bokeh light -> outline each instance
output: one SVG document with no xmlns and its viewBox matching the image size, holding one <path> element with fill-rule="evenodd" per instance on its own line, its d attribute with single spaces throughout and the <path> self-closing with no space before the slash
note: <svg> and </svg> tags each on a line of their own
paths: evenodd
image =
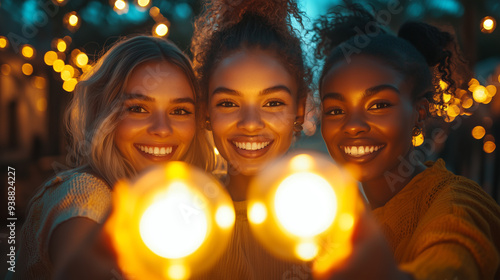
<svg viewBox="0 0 500 280">
<path fill-rule="evenodd" d="M 33 47 L 27 44 L 25 46 L 24 44 L 21 50 L 22 55 L 26 58 L 30 59 L 30 58 L 34 57 L 35 53 L 35 51 Z"/>
<path fill-rule="evenodd" d="M 65 65 L 65 62 L 64 61 L 60 59 L 56 59 L 53 63 L 52 65 L 55 72 L 61 72 L 63 69 Z"/>
<path fill-rule="evenodd" d="M 77 80 L 74 78 L 72 78 L 68 80 L 63 82 L 63 86 L 62 86 L 64 90 L 68 92 L 72 92 L 75 88 L 77 84 Z"/>
<path fill-rule="evenodd" d="M 496 21 L 493 17 L 489 16 L 485 17 L 481 20 L 481 32 L 486 33 L 491 33 L 495 30 L 496 26 Z"/>
<path fill-rule="evenodd" d="M 486 92 L 487 92 L 485 87 L 481 85 L 478 85 L 474 87 L 473 92 L 473 97 L 476 102 L 481 103 L 485 102 L 487 100 L 488 96 Z"/>
<path fill-rule="evenodd" d="M 118 13 L 119 14 L 123 14 L 127 12 L 128 8 L 128 3 L 126 1 L 122 0 L 115 0 L 113 6 L 114 11 Z"/>
<path fill-rule="evenodd" d="M 480 126 L 475 126 L 472 131 L 472 135 L 475 139 L 479 139 L 483 138 L 486 132 L 484 127 Z"/>
<path fill-rule="evenodd" d="M 57 53 L 53 51 L 49 51 L 45 53 L 44 57 L 44 61 L 46 64 L 47 65 L 52 66 L 54 62 L 54 61 L 58 59 Z"/>
<path fill-rule="evenodd" d="M 65 52 L 67 48 L 67 46 L 66 42 L 62 39 L 58 39 L 56 47 L 59 52 Z"/>
<path fill-rule="evenodd" d="M 151 1 L 149 0 L 137 0 L 137 5 L 143 8 L 146 8 L 149 4 L 150 6 Z"/>
<path fill-rule="evenodd" d="M 84 66 L 88 64 L 88 56 L 84 53 L 80 53 L 76 55 L 76 57 L 75 61 L 78 67 L 82 68 Z"/>
<path fill-rule="evenodd" d="M 483 148 L 484 152 L 488 153 L 492 153 L 494 152 L 496 148 L 496 144 L 492 141 L 486 141 L 483 146 Z"/>
<path fill-rule="evenodd" d="M 168 33 L 169 29 L 167 25 L 164 23 L 157 23 L 153 28 L 153 35 L 160 37 L 164 37 Z"/>
<path fill-rule="evenodd" d="M 78 22 L 79 24 L 79 19 L 77 15 L 76 14 L 72 14 L 69 16 L 68 23 L 72 26 L 77 26 Z"/>
<path fill-rule="evenodd" d="M 29 63 L 24 63 L 22 66 L 22 73 L 27 76 L 31 75 L 33 72 L 33 66 Z"/>
<path fill-rule="evenodd" d="M 7 48 L 8 44 L 8 41 L 6 37 L 2 36 L 0 36 L 0 49 L 4 49 Z"/>
<path fill-rule="evenodd" d="M 1 73 L 6 76 L 10 74 L 11 72 L 11 66 L 8 64 L 2 64 L 1 67 Z"/>
<path fill-rule="evenodd" d="M 38 76 L 34 76 L 36 77 L 33 77 L 33 85 L 36 87 L 34 88 L 43 89 L 46 87 L 46 79 L 42 77 Z"/>
<path fill-rule="evenodd" d="M 61 71 L 61 78 L 63 81 L 67 81 L 74 77 L 75 73 L 75 69 L 70 65 L 65 65 Z"/>
</svg>

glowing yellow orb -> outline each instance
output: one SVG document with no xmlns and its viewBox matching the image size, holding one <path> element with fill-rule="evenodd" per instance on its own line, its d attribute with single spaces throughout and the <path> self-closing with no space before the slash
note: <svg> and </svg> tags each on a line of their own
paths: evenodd
<svg viewBox="0 0 500 280">
<path fill-rule="evenodd" d="M 58 59 L 57 53 L 53 51 L 49 51 L 45 53 L 44 58 L 44 62 L 48 65 L 50 66 L 53 65 L 54 61 Z"/>
<path fill-rule="evenodd" d="M 119 266 L 124 270 L 125 274 L 136 275 L 144 279 L 186 279 L 197 275 L 211 267 L 224 251 L 231 236 L 235 220 L 234 206 L 228 193 L 215 178 L 196 168 L 182 162 L 174 162 L 158 165 L 144 171 L 132 182 L 121 182 L 115 186 L 113 197 L 114 209 L 105 227 L 117 252 Z"/>
<path fill-rule="evenodd" d="M 29 45 L 25 45 L 23 46 L 21 51 L 23 56 L 27 58 L 32 58 L 34 56 L 35 52 L 33 48 Z"/>
<path fill-rule="evenodd" d="M 496 26 L 496 21 L 493 17 L 489 16 L 482 18 L 481 27 L 481 31 L 484 33 L 491 33 L 495 30 Z"/>
<path fill-rule="evenodd" d="M 473 97 L 476 102 L 483 103 L 487 98 L 488 97 L 486 88 L 483 86 L 479 85 L 475 87 L 473 91 Z"/>
<path fill-rule="evenodd" d="M 66 50 L 67 46 L 66 42 L 64 40 L 60 39 L 59 39 L 57 43 L 56 47 L 59 52 L 64 52 Z"/>
<path fill-rule="evenodd" d="M 22 65 L 22 70 L 23 74 L 28 76 L 32 74 L 33 72 L 33 66 L 30 64 L 28 63 L 26 63 Z"/>
<path fill-rule="evenodd" d="M 54 70 L 54 71 L 59 72 L 61 72 L 63 69 L 65 65 L 64 61 L 60 59 L 56 59 L 53 63 L 52 65 Z"/>
<path fill-rule="evenodd" d="M 150 4 L 150 0 L 138 0 L 137 3 L 140 7 L 146 7 Z"/>
<path fill-rule="evenodd" d="M 287 230 L 292 234 L 302 237 L 311 237 L 324 231 L 331 225 L 336 214 L 337 208 L 336 196 L 330 184 L 323 178 L 315 174 L 304 172 L 293 174 L 286 178 L 278 187 L 275 195 L 275 199 L 274 203 L 278 220 L 283 226 Z"/>
<path fill-rule="evenodd" d="M 68 92 L 72 92 L 75 88 L 78 82 L 75 78 L 72 78 L 68 80 L 63 82 L 63 89 Z"/>
<path fill-rule="evenodd" d="M 85 65 L 87 65 L 88 61 L 88 56 L 84 53 L 80 53 L 76 55 L 76 60 L 77 66 L 82 67 Z"/>
<path fill-rule="evenodd" d="M 154 33 L 158 36 L 162 37 L 166 35 L 168 33 L 168 29 L 169 30 L 167 25 L 163 23 L 161 23 L 157 25 L 156 26 L 154 29 Z"/>
<path fill-rule="evenodd" d="M 483 148 L 486 153 L 490 153 L 494 152 L 494 151 L 496 148 L 496 144 L 492 141 L 486 141 L 483 146 Z"/>
<path fill-rule="evenodd" d="M 480 126 L 477 126 L 473 128 L 472 132 L 472 136 L 476 139 L 480 139 L 484 137 L 486 131 L 485 131 L 484 127 Z"/>
<path fill-rule="evenodd" d="M 346 258 L 352 249 L 351 239 L 355 224 L 364 206 L 358 192 L 356 181 L 345 171 L 324 155 L 309 152 L 306 154 L 290 155 L 266 166 L 255 178 L 251 183 L 248 193 L 248 216 L 251 229 L 255 236 L 269 252 L 283 259 L 295 261 L 314 261 L 313 272 L 317 276 L 325 273 L 332 264 L 337 263 Z M 333 246 L 337 248 L 334 253 L 326 251 Z"/>
<path fill-rule="evenodd" d="M 3 49 L 7 47 L 8 45 L 8 41 L 6 37 L 2 36 L 0 36 L 0 49 Z"/>
<path fill-rule="evenodd" d="M 79 19 L 77 15 L 73 14 L 71 15 L 70 15 L 68 19 L 68 23 L 72 26 L 76 26 L 78 23 Z"/>
<path fill-rule="evenodd" d="M 126 3 L 125 1 L 121 0 L 116 0 L 114 4 L 114 7 L 118 10 L 123 10 L 125 9 L 127 4 Z"/>
</svg>

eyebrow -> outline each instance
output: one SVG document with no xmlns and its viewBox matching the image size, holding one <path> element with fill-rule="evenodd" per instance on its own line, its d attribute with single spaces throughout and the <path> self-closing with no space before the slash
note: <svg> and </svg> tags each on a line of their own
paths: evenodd
<svg viewBox="0 0 500 280">
<path fill-rule="evenodd" d="M 397 92 L 398 94 L 400 93 L 399 89 L 392 85 L 388 84 L 381 84 L 383 85 L 379 85 L 366 89 L 364 93 L 363 94 L 363 98 L 369 97 L 374 95 L 384 90 L 391 90 Z M 345 101 L 345 99 L 343 95 L 339 93 L 335 93 L 333 92 L 331 93 L 327 93 L 323 96 L 322 101 L 326 99 L 333 99 L 341 101 Z"/>
<path fill-rule="evenodd" d="M 259 92 L 259 96 L 267 95 L 270 94 L 281 91 L 284 91 L 291 95 L 293 95 L 291 91 L 287 86 L 283 85 L 278 85 L 268 88 L 267 88 Z M 240 96 L 242 95 L 241 92 L 224 87 L 217 87 L 212 93 L 212 95 L 219 94 L 227 94 L 231 95 Z"/>
<path fill-rule="evenodd" d="M 126 93 L 125 96 L 125 100 L 129 100 L 134 99 L 151 102 L 153 102 L 156 100 L 155 99 L 149 96 L 143 94 L 137 93 Z M 171 102 L 177 104 L 186 103 L 190 103 L 194 105 L 195 103 L 194 99 L 189 97 L 185 97 L 187 98 L 176 98 L 171 100 Z"/>
</svg>

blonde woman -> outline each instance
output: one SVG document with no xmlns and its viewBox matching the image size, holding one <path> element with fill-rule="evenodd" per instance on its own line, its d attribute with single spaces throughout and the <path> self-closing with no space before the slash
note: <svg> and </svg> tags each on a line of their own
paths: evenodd
<svg viewBox="0 0 500 280">
<path fill-rule="evenodd" d="M 198 87 L 189 59 L 173 44 L 162 39 L 146 36 L 137 36 L 120 42 L 112 47 L 77 86 L 73 100 L 68 108 L 66 125 L 70 138 L 71 154 L 80 167 L 59 174 L 42 186 L 30 202 L 27 218 L 21 232 L 20 247 L 17 253 L 17 271 L 7 277 L 17 279 L 52 279 L 56 271 L 90 232 L 104 221 L 110 207 L 112 187 L 118 179 L 130 177 L 151 165 L 173 160 L 182 160 L 208 170 L 212 164 L 211 150 L 201 131 L 201 114 L 197 111 Z M 93 249 L 97 255 L 104 249 L 97 246 Z M 92 271 L 88 271 L 90 280 Z"/>
</svg>

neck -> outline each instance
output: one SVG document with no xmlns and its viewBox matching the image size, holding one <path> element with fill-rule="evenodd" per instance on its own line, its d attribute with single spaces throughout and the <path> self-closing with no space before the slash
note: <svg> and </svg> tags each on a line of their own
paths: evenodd
<svg viewBox="0 0 500 280">
<path fill-rule="evenodd" d="M 238 172 L 235 172 L 239 174 L 232 175 L 234 174 L 229 174 L 229 175 L 226 180 L 225 184 L 230 195 L 233 201 L 243 201 L 247 200 L 247 192 L 249 185 L 250 181 L 254 177 L 250 175 L 244 175 Z"/>
<path fill-rule="evenodd" d="M 402 175 L 399 172 L 401 168 L 401 164 L 389 171 L 376 178 L 362 182 L 363 189 L 372 209 L 372 210 L 383 206 L 397 194 L 417 175 L 426 169 L 426 166 L 419 162 L 415 165 L 408 165 L 408 172 Z"/>
</svg>

